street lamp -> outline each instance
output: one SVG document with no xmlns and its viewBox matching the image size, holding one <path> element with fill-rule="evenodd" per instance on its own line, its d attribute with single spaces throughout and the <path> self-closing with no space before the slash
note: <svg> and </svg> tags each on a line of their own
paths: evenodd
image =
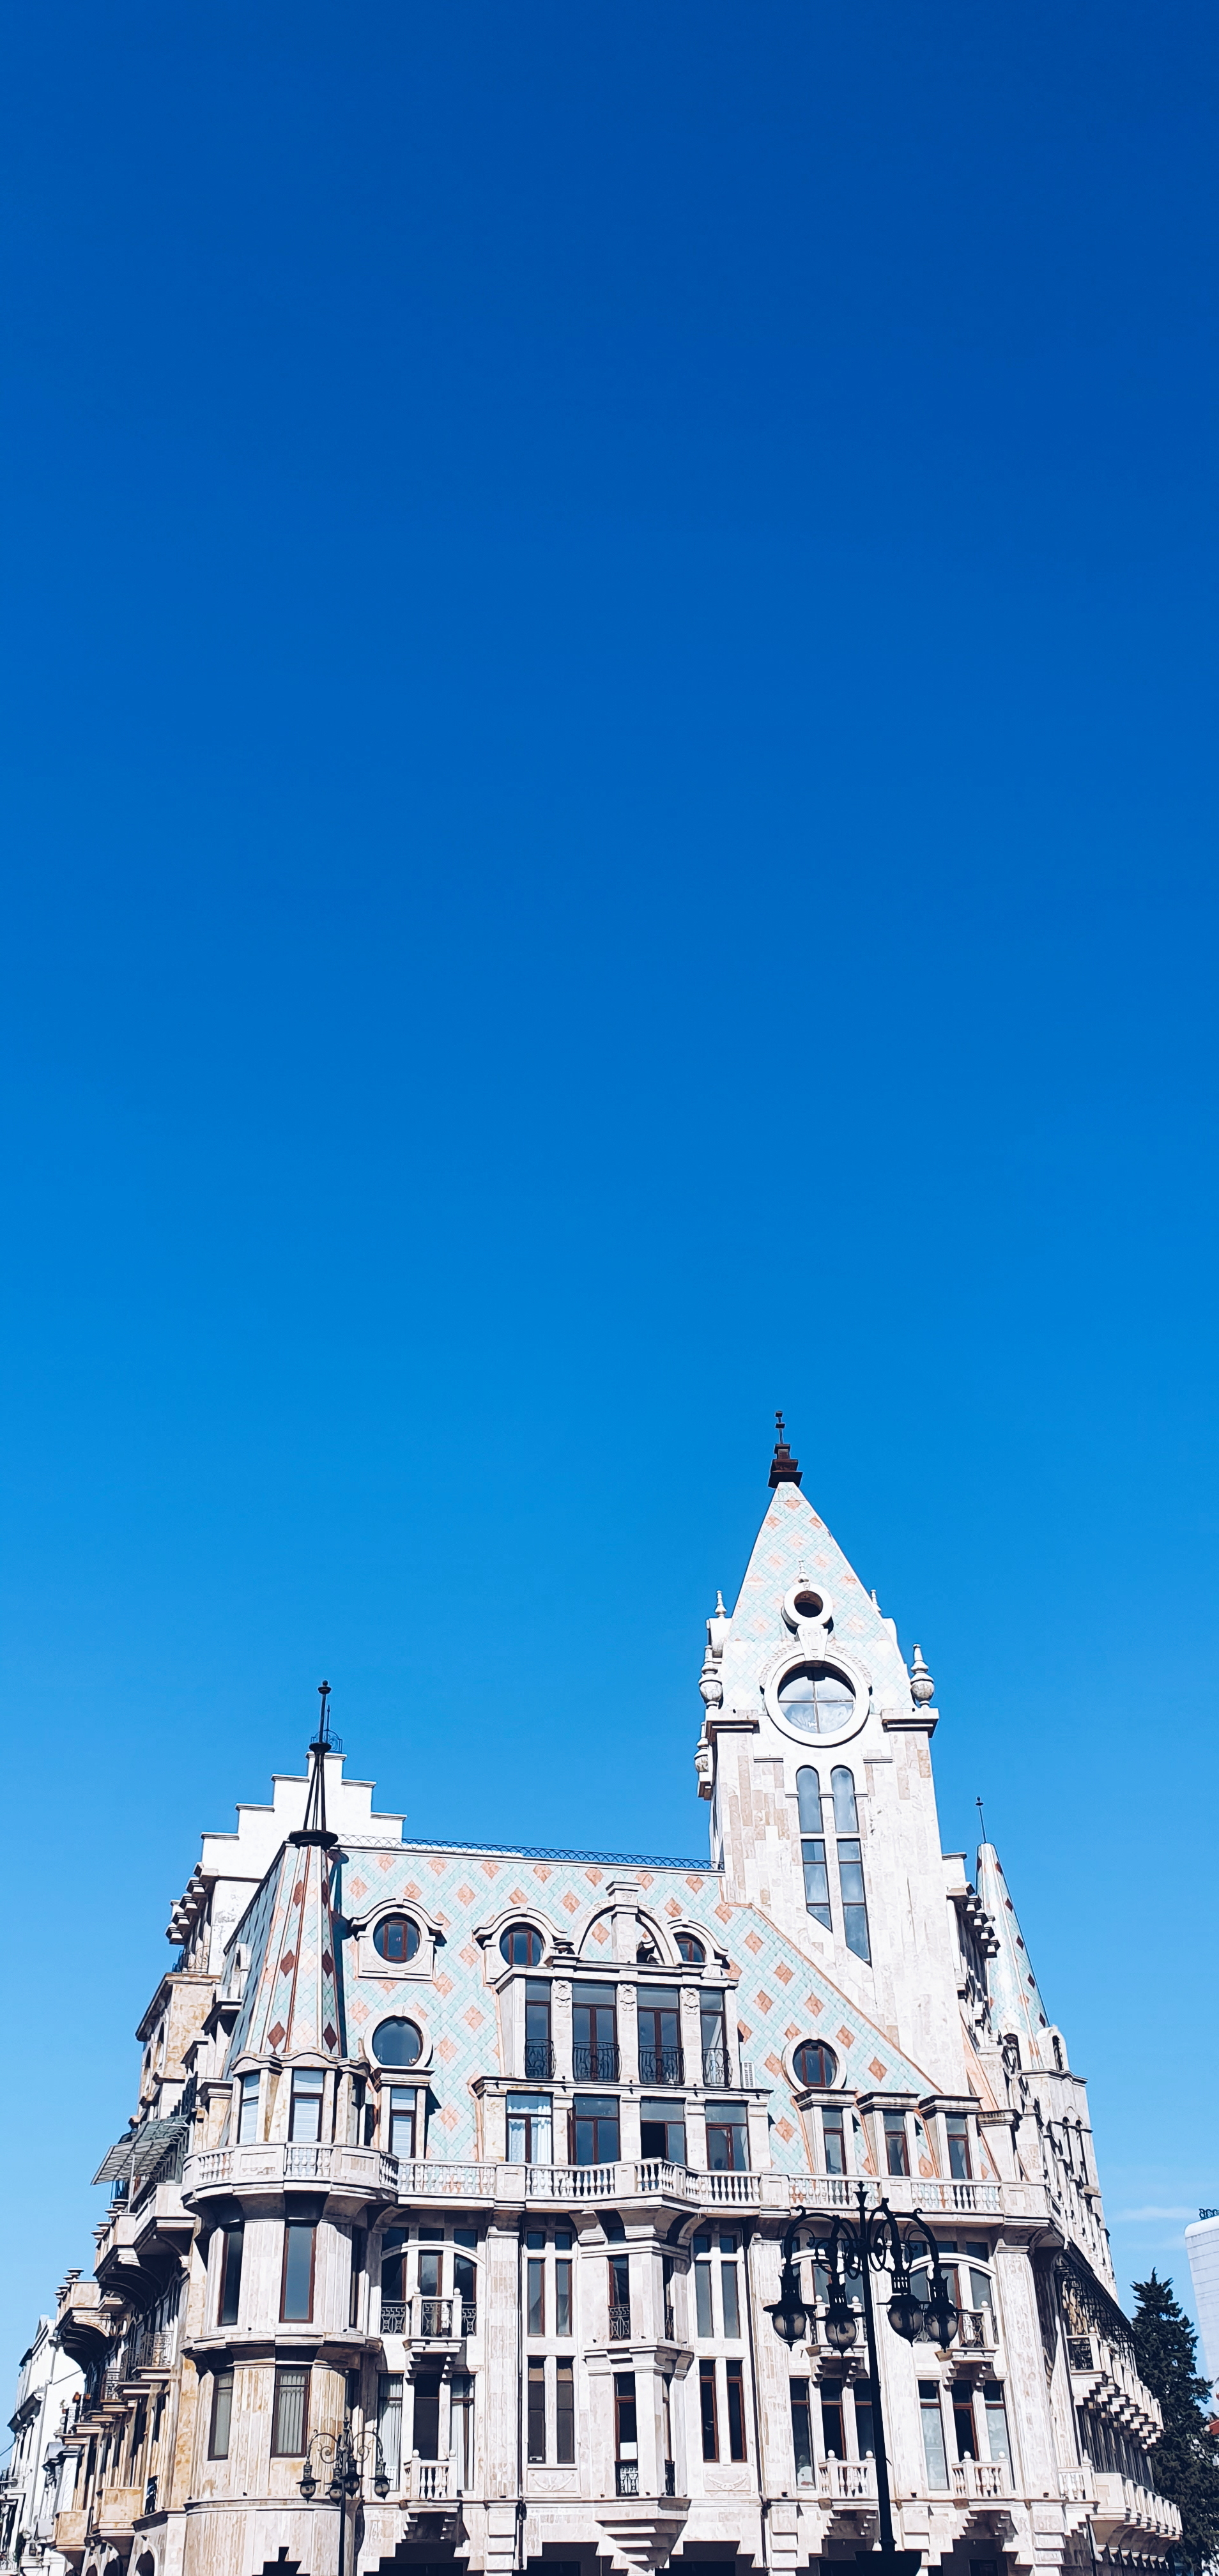
<svg viewBox="0 0 1219 2576">
<path fill-rule="evenodd" d="M 330 2463 L 330 2472 L 326 2491 L 328 2500 L 339 2506 L 339 2541 L 337 2576 L 344 2576 L 348 2501 L 362 2491 L 370 2445 L 374 2459 L 373 2490 L 380 2501 L 389 2495 L 390 2485 L 379 2435 L 372 2426 L 353 2434 L 350 2415 L 345 2415 L 339 2434 L 322 2433 L 311 2435 L 298 2488 L 307 2505 L 312 2503 L 320 2483 L 314 2461 Z"/>
<path fill-rule="evenodd" d="M 877 2436 L 876 2463 L 880 2549 L 859 2553 L 859 2562 L 875 2576 L 914 2576 L 921 2563 L 921 2552 L 895 2549 L 872 2289 L 872 2272 L 892 2275 L 887 2311 L 891 2328 L 911 2344 L 933 2327 L 940 2348 L 949 2345 L 958 2330 L 958 2314 L 940 2266 L 937 2245 L 919 2211 L 913 2212 L 931 2261 L 930 2293 L 926 2304 L 916 2296 L 911 2282 L 912 2230 L 901 2231 L 886 2200 L 870 2212 L 863 2183 L 857 2188 L 858 2220 L 835 2219 L 811 2250 L 827 2266 L 830 2287 L 824 2324 L 825 2339 L 838 2353 L 850 2352 L 857 2338 L 857 2313 L 847 2297 L 847 2281 L 859 2281 Z M 802 2209 L 785 2232 L 779 2298 L 767 2311 L 778 2334 L 790 2347 L 802 2340 L 809 2324 L 794 2256 L 795 2232 L 810 2214 Z"/>
</svg>

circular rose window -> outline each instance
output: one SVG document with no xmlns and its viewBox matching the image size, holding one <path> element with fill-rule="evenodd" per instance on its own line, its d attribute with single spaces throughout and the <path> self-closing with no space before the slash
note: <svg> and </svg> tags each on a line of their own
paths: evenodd
<svg viewBox="0 0 1219 2576">
<path fill-rule="evenodd" d="M 851 1685 L 844 1675 L 824 1663 L 811 1663 L 799 1667 L 787 1674 L 777 1694 L 779 1710 L 789 1725 L 807 1734 L 836 1734 L 851 1722 L 855 1709 L 855 1696 Z"/>
</svg>

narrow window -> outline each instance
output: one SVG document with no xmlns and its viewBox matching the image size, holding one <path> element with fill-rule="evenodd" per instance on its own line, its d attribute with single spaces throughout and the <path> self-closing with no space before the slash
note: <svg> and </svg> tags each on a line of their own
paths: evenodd
<svg viewBox="0 0 1219 2576">
<path fill-rule="evenodd" d="M 259 2131 L 260 2072 L 254 2071 L 243 2074 L 240 2080 L 237 2135 L 238 2143 L 257 2142 Z"/>
<path fill-rule="evenodd" d="M 510 2163 L 531 2165 L 546 2164 L 552 2162 L 552 2105 L 550 2097 L 521 2093 L 509 2093 L 507 2104 L 507 2158 Z"/>
<path fill-rule="evenodd" d="M 619 2115 L 617 2097 L 606 2096 L 577 2095 L 574 2100 L 571 2118 L 572 2162 L 578 2165 L 593 2165 L 618 2161 L 619 2154 Z"/>
<path fill-rule="evenodd" d="M 476 2265 L 469 2255 L 456 2254 L 454 2260 L 454 2293 L 459 2315 L 454 2324 L 454 2331 L 468 2337 L 477 2331 L 477 2282 Z"/>
<path fill-rule="evenodd" d="M 671 2256 L 662 2256 L 663 2333 L 666 2340 L 675 2341 L 674 2291 L 673 2286 L 675 2265 Z"/>
<path fill-rule="evenodd" d="M 876 2445 L 875 2426 L 876 2420 L 872 2384 L 870 2380 L 861 2380 L 854 2383 L 854 2403 L 857 2457 L 861 2460 L 875 2456 Z"/>
<path fill-rule="evenodd" d="M 217 2373 L 214 2382 L 209 2441 L 209 2457 L 214 2460 L 227 2459 L 229 2452 L 234 2380 L 234 2373 L 231 2368 Z"/>
<path fill-rule="evenodd" d="M 702 2454 L 705 2461 L 717 2461 L 719 2457 L 717 2408 L 714 2361 L 706 2360 L 699 2365 Z"/>
<path fill-rule="evenodd" d="M 614 2379 L 615 2401 L 616 2482 L 618 2494 L 638 2494 L 638 2447 L 635 2379 L 633 2373 L 618 2373 Z"/>
<path fill-rule="evenodd" d="M 397 2490 L 401 2482 L 401 2462 L 403 2383 L 401 2375 L 380 2374 L 378 2381 L 378 2401 L 377 2426 L 386 2472 L 392 2489 Z"/>
<path fill-rule="evenodd" d="M 743 2387 L 743 2366 L 740 2360 L 731 2358 L 725 2363 L 730 2457 L 732 2461 L 743 2461 L 746 2457 L 744 2392 Z"/>
<path fill-rule="evenodd" d="M 306 2449 L 308 2374 L 306 2367 L 277 2368 L 275 2375 L 271 2449 L 274 2456 L 299 2457 Z"/>
<path fill-rule="evenodd" d="M 457 2488 L 461 2492 L 467 2491 L 474 2483 L 474 2450 L 473 2443 L 474 2405 L 474 2387 L 472 2378 L 467 2374 L 454 2374 L 451 2385 L 451 2451 Z"/>
<path fill-rule="evenodd" d="M 728 2062 L 723 1992 L 702 1993 L 700 2001 L 701 2046 L 703 2062 L 703 2082 L 711 2084 L 721 2083 L 731 2080 Z"/>
<path fill-rule="evenodd" d="M 416 2095 L 413 2088 L 391 2087 L 389 2095 L 388 2142 L 389 2152 L 401 2158 L 413 2159 L 415 2152 Z"/>
<path fill-rule="evenodd" d="M 724 2337 L 728 2340 L 737 2340 L 741 2336 L 738 2273 L 736 2261 L 730 2258 L 721 2262 L 721 2295 Z M 735 2256 L 738 2241 L 734 2235 L 725 2235 L 720 2238 L 721 2254 Z"/>
<path fill-rule="evenodd" d="M 545 2362 L 541 2359 L 532 2359 L 527 2364 L 527 2458 L 532 2463 L 545 2462 L 546 2453 Z"/>
<path fill-rule="evenodd" d="M 575 2458 L 574 2366 L 572 2360 L 559 2358 L 556 2365 L 556 2460 L 561 2464 L 571 2464 Z"/>
<path fill-rule="evenodd" d="M 280 2316 L 284 2322 L 307 2322 L 312 2318 L 313 2273 L 316 2229 L 312 2223 L 290 2220 L 285 2224 Z"/>
<path fill-rule="evenodd" d="M 611 2340 L 629 2340 L 631 2332 L 629 2273 L 629 2258 L 615 2255 L 608 2260 L 608 2289 L 609 2335 Z"/>
<path fill-rule="evenodd" d="M 972 2178 L 967 2119 L 963 2116 L 949 2115 L 946 2119 L 946 2126 L 950 2177 L 957 2180 L 968 2180 Z"/>
<path fill-rule="evenodd" d="M 886 2112 L 883 2116 L 883 2122 L 887 2173 L 891 2176 L 907 2176 L 910 2169 L 906 2123 L 904 2113 Z"/>
<path fill-rule="evenodd" d="M 821 2115 L 825 2165 L 827 2175 L 843 2175 L 846 2171 L 846 2154 L 843 2115 L 841 2110 L 823 2108 Z"/>
<path fill-rule="evenodd" d="M 441 2373 L 430 2371 L 416 2381 L 413 2432 L 413 2448 L 422 2460 L 435 2461 L 439 2456 L 439 2424 Z"/>
<path fill-rule="evenodd" d="M 933 2490 L 945 2490 L 948 2485 L 947 2460 L 938 2381 L 919 2381 L 919 2393 L 925 2463 L 928 2485 Z"/>
<path fill-rule="evenodd" d="M 555 2334 L 561 2338 L 569 2338 L 572 2334 L 572 2264 L 570 2259 L 560 2258 L 555 2262 Z"/>
<path fill-rule="evenodd" d="M 827 1929 L 832 1928 L 825 1844 L 822 1834 L 821 1803 L 819 1773 L 814 1769 L 804 1765 L 797 1773 L 796 1781 L 806 1908 L 810 1914 Z"/>
<path fill-rule="evenodd" d="M 712 2305 L 712 2283 L 710 2259 L 711 2241 L 709 2235 L 694 2238 L 694 2268 L 697 2334 L 700 2339 L 712 2339 L 714 2332 Z"/>
<path fill-rule="evenodd" d="M 360 2284 L 366 2257 L 366 2230 L 359 2228 L 354 2228 L 351 2237 L 351 2262 L 349 2292 L 349 2328 L 357 2328 L 359 2321 Z"/>
<path fill-rule="evenodd" d="M 706 2107 L 708 2170 L 713 2171 L 742 2171 L 748 2168 L 747 2120 L 744 2105 L 724 2102 L 709 2102 Z"/>
<path fill-rule="evenodd" d="M 527 2332 L 530 2337 L 541 2337 L 545 2335 L 545 2260 L 540 2257 L 531 2257 L 527 2263 Z"/>
<path fill-rule="evenodd" d="M 967 2383 L 953 2389 L 953 2413 L 957 2460 L 974 2459 L 979 2455 L 971 2394 Z"/>
<path fill-rule="evenodd" d="M 524 2072 L 527 2079 L 546 2080 L 555 2074 L 555 2066 L 552 2042 L 550 1985 L 547 1981 L 531 1980 L 526 1983 L 525 2020 L 525 2061 Z"/>
<path fill-rule="evenodd" d="M 821 2381 L 819 2391 L 821 2408 L 823 2448 L 827 2458 L 843 2459 L 845 2455 L 843 2404 L 843 2382 L 834 2378 Z"/>
<path fill-rule="evenodd" d="M 590 1985 L 573 1987 L 573 2075 L 576 2081 L 604 2082 L 617 2080 L 619 2072 L 616 2013 L 616 1990 L 614 1985 Z"/>
<path fill-rule="evenodd" d="M 684 2080 L 684 2060 L 680 2042 L 679 1999 L 676 1989 L 644 1988 L 639 1993 L 637 2014 L 640 2082 L 647 2084 L 681 2084 Z"/>
<path fill-rule="evenodd" d="M 385 2230 L 381 2239 L 381 2332 L 403 2333 L 405 2324 L 405 2287 L 407 2232 L 404 2227 Z"/>
<path fill-rule="evenodd" d="M 419 2320 L 418 2330 L 427 2336 L 446 2332 L 449 2323 L 447 2306 L 442 2297 L 442 2253 L 438 2251 L 421 2251 L 418 2258 Z"/>
<path fill-rule="evenodd" d="M 322 2069 L 295 2070 L 292 2079 L 289 2130 L 289 2139 L 295 2142 L 318 2143 L 321 2138 L 322 2104 L 324 2077 Z"/>
<path fill-rule="evenodd" d="M 971 2267 L 970 2274 L 971 2296 L 972 2306 L 975 2312 L 981 2312 L 984 2316 L 992 2309 L 993 2297 L 991 2281 L 988 2274 Z"/>
<path fill-rule="evenodd" d="M 794 2461 L 797 2487 L 814 2484 L 814 2468 L 808 2382 L 802 2380 L 790 2382 L 790 2398 Z"/>
<path fill-rule="evenodd" d="M 989 2456 L 992 2462 L 1002 2462 L 1011 2473 L 1011 2449 L 1002 2383 L 992 2381 L 984 2384 L 983 2395 Z"/>
<path fill-rule="evenodd" d="M 836 1832 L 854 1834 L 859 1831 L 854 1778 L 849 1768 L 839 1766 L 834 1768 L 831 1775 L 831 1782 Z"/>
<path fill-rule="evenodd" d="M 239 2220 L 223 2229 L 218 2320 L 221 2327 L 238 2323 L 244 2246 L 244 2223 Z"/>
<path fill-rule="evenodd" d="M 839 1839 L 837 1848 L 840 1888 L 843 1910 L 844 1939 L 848 1948 L 863 1960 L 870 1962 L 870 1942 L 860 1841 Z"/>
</svg>

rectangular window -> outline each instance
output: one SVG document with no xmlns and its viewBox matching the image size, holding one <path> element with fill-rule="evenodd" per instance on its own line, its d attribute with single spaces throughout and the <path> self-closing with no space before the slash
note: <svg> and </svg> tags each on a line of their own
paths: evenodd
<svg viewBox="0 0 1219 2576">
<path fill-rule="evenodd" d="M 441 2296 L 443 2255 L 440 2251 L 421 2250 L 418 2257 L 418 2286 L 422 2298 L 433 2303 Z"/>
<path fill-rule="evenodd" d="M 813 2485 L 815 2478 L 808 2382 L 800 2380 L 790 2382 L 790 2398 L 794 2461 L 797 2487 Z"/>
<path fill-rule="evenodd" d="M 527 1980 L 525 1991 L 525 2075 L 527 2079 L 546 2080 L 555 2074 L 552 2041 L 550 1983 L 540 1980 Z"/>
<path fill-rule="evenodd" d="M 317 2143 L 321 2138 L 324 2074 L 322 2070 L 298 2070 L 292 2075 L 289 2130 L 289 2139 L 296 2142 Z"/>
<path fill-rule="evenodd" d="M 721 2102 L 709 2102 L 706 2107 L 708 2171 L 742 2171 L 748 2169 L 748 2138 L 746 2113 L 743 2105 Z"/>
<path fill-rule="evenodd" d="M 938 2381 L 919 2381 L 919 2393 L 925 2463 L 928 2485 L 934 2491 L 948 2488 L 947 2458 Z"/>
<path fill-rule="evenodd" d="M 277 2369 L 275 2374 L 271 2454 L 280 2457 L 299 2457 L 306 2449 L 307 2423 L 308 2369 L 294 2366 Z"/>
<path fill-rule="evenodd" d="M 456 2485 L 459 2492 L 469 2491 L 474 2482 L 474 2447 L 473 2442 L 474 2410 L 474 2388 L 472 2378 L 467 2374 L 454 2374 L 451 2384 L 450 2413 L 451 2435 L 450 2447 Z"/>
<path fill-rule="evenodd" d="M 731 2079 L 728 2061 L 723 1992 L 705 1992 L 700 1995 L 700 2020 L 703 2081 L 710 2084 L 721 2084 Z"/>
<path fill-rule="evenodd" d="M 257 2142 L 259 2131 L 260 2072 L 255 2071 L 243 2074 L 240 2080 L 240 2093 L 238 2110 L 237 2143 Z"/>
<path fill-rule="evenodd" d="M 721 2294 L 724 2338 L 731 2341 L 739 2339 L 741 2331 L 737 2265 L 732 2260 L 721 2263 Z"/>
<path fill-rule="evenodd" d="M 572 2262 L 568 2259 L 557 2259 L 555 2265 L 555 2334 L 562 2339 L 572 2336 Z"/>
<path fill-rule="evenodd" d="M 214 2382 L 210 2427 L 209 2458 L 216 2460 L 228 2459 L 229 2451 L 234 2382 L 234 2373 L 231 2368 L 217 2373 Z"/>
<path fill-rule="evenodd" d="M 546 2457 L 545 2362 L 541 2359 L 532 2359 L 527 2364 L 527 2458 L 532 2463 L 544 2462 Z"/>
<path fill-rule="evenodd" d="M 573 2463 L 575 2458 L 574 2366 L 572 2360 L 559 2358 L 556 2365 L 556 2460 L 561 2464 Z"/>
<path fill-rule="evenodd" d="M 702 2454 L 705 2461 L 717 2461 L 719 2457 L 717 2408 L 714 2361 L 706 2360 L 699 2365 Z"/>
<path fill-rule="evenodd" d="M 631 2332 L 629 2273 L 629 2259 L 624 2256 L 615 2256 L 608 2259 L 608 2298 L 609 2336 L 611 2340 L 629 2340 Z"/>
<path fill-rule="evenodd" d="M 843 2175 L 847 2170 L 843 2115 L 841 2110 L 823 2108 L 821 2113 L 825 2166 L 827 2175 Z"/>
<path fill-rule="evenodd" d="M 870 1947 L 861 1848 L 858 1839 L 840 1839 L 837 1846 L 840 1889 L 842 1902 L 844 1938 L 848 1948 L 862 1959 L 870 1962 Z"/>
<path fill-rule="evenodd" d="M 408 2160 L 413 2160 L 415 2153 L 416 2094 L 413 2088 L 390 2087 L 387 2143 L 389 2153 Z"/>
<path fill-rule="evenodd" d="M 832 1928 L 825 1840 L 819 1837 L 802 1838 L 801 1845 L 806 1911 L 827 1929 Z"/>
<path fill-rule="evenodd" d="M 572 2163 L 585 2166 L 616 2162 L 619 2156 L 619 2112 L 617 2098 L 608 2096 L 576 2095 L 571 2116 Z"/>
<path fill-rule="evenodd" d="M 310 2223 L 290 2220 L 285 2224 L 280 2316 L 284 2322 L 308 2322 L 312 2316 L 315 2227 Z"/>
<path fill-rule="evenodd" d="M 963 2116 L 950 2115 L 946 2119 L 946 2125 L 950 2177 L 957 2180 L 970 2180 L 972 2176 L 967 2119 Z"/>
<path fill-rule="evenodd" d="M 351 2237 L 351 2262 L 349 2292 L 349 2328 L 357 2328 L 359 2321 L 360 2284 L 366 2257 L 366 2230 L 355 2227 Z"/>
<path fill-rule="evenodd" d="M 641 2102 L 641 2153 L 645 2159 L 658 2159 L 682 2168 L 686 2162 L 686 2140 L 684 2110 L 681 2104 L 643 2098 Z"/>
<path fill-rule="evenodd" d="M 413 2447 L 421 2459 L 433 2461 L 439 2458 L 439 2426 L 441 2378 L 439 2372 L 430 2371 L 421 2375 L 415 2384 Z"/>
<path fill-rule="evenodd" d="M 527 2334 L 531 2337 L 543 2337 L 546 2331 L 545 2314 L 545 2259 L 534 2257 L 527 2261 Z"/>
<path fill-rule="evenodd" d="M 702 2236 L 694 2239 L 695 2264 L 694 2270 L 697 2336 L 701 2339 L 711 2339 L 714 2334 L 712 2302 L 712 2268 L 709 2258 L 711 2243 L 710 2237 Z"/>
<path fill-rule="evenodd" d="M 897 2112 L 886 2112 L 883 2116 L 884 2136 L 887 2174 L 891 2176 L 907 2176 L 910 2170 L 906 2122 L 904 2114 Z"/>
<path fill-rule="evenodd" d="M 552 2105 L 550 2097 L 510 2092 L 507 2102 L 507 2160 L 513 2164 L 535 2165 L 552 2162 Z"/>
<path fill-rule="evenodd" d="M 974 2459 L 978 2454 L 978 2448 L 971 2393 L 966 2385 L 953 2390 L 953 2413 L 957 2460 Z"/>
<path fill-rule="evenodd" d="M 467 2255 L 456 2254 L 454 2260 L 454 2295 L 460 2314 L 453 2330 L 467 2336 L 477 2332 L 477 2278 L 475 2262 Z"/>
<path fill-rule="evenodd" d="M 970 2273 L 971 2299 L 974 2310 L 985 2311 L 992 2309 L 993 2299 L 992 2285 L 989 2274 L 972 2267 Z"/>
<path fill-rule="evenodd" d="M 239 2316 L 244 2240 L 244 2224 L 240 2221 L 223 2229 L 218 2318 L 220 2326 L 237 2324 Z"/>
<path fill-rule="evenodd" d="M 573 1987 L 573 2076 L 576 2081 L 616 2081 L 619 2073 L 616 2014 L 616 1988 L 612 1985 L 581 1984 Z"/>
<path fill-rule="evenodd" d="M 991 2461 L 1004 2463 L 1010 2474 L 1012 2468 L 1010 2441 L 1002 2383 L 992 2381 L 984 2384 L 983 2394 L 988 2446 Z"/>
<path fill-rule="evenodd" d="M 734 2462 L 746 2459 L 745 2414 L 743 2383 L 743 2366 L 740 2360 L 730 2359 L 725 2363 L 730 2457 Z"/>
<path fill-rule="evenodd" d="M 366 2144 L 365 2122 L 366 2079 L 362 2077 L 352 2077 L 349 2100 L 348 2117 L 348 2144 Z"/>
<path fill-rule="evenodd" d="M 635 2379 L 633 2373 L 618 2373 L 614 2376 L 616 2457 L 619 2462 L 638 2462 L 637 2422 Z"/>
<path fill-rule="evenodd" d="M 821 2411 L 823 2448 L 826 2458 L 843 2459 L 846 2455 L 843 2408 L 843 2381 L 834 2379 L 826 2379 L 821 2381 L 819 2391 Z"/>
<path fill-rule="evenodd" d="M 639 1991 L 637 2014 L 640 2082 L 647 2084 L 681 2084 L 684 2080 L 684 2060 L 680 2040 L 679 1997 L 676 1989 L 647 1988 Z"/>
<path fill-rule="evenodd" d="M 401 2483 L 401 2466 L 403 2387 L 402 2375 L 380 2374 L 378 2381 L 378 2401 L 377 2426 L 387 2475 L 392 2489 L 397 2490 Z"/>
<path fill-rule="evenodd" d="M 853 2384 L 857 2457 L 861 2460 L 874 2457 L 876 2452 L 875 2413 L 872 2384 L 869 2380 L 859 2380 Z"/>
<path fill-rule="evenodd" d="M 407 2229 L 398 2227 L 385 2230 L 381 2239 L 381 2322 L 383 2331 L 399 2332 L 403 2331 L 403 2311 L 405 2300 L 406 2251 L 408 2242 Z M 387 2306 L 396 2312 L 396 2322 L 387 2323 Z"/>
</svg>

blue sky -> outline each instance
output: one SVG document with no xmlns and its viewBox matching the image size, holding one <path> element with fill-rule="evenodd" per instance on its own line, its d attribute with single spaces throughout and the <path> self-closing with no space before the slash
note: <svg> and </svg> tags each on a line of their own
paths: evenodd
<svg viewBox="0 0 1219 2576">
<path fill-rule="evenodd" d="M 738 1582 L 764 1501 L 773 1407 L 784 1405 L 812 1500 L 941 1684 L 937 1764 L 946 1845 L 967 1845 L 982 1792 L 1044 1992 L 1090 2080 L 1119 2275 L 1184 2270 L 1183 2218 L 1219 2197 L 1211 2024 L 1216 1621 L 1214 1052 L 1216 27 L 1204 7 L 792 5 L 223 5 L 42 0 L 7 12 L 2 35 L 5 916 L 4 1621 L 15 1854 L 5 1894 L 18 2117 L 4 2141 L 26 2214 L 1 2285 L 14 2353 L 68 2264 L 88 2264 L 92 2167 L 125 2122 L 168 1909 L 210 1828 L 300 1756 L 323 1671 L 352 1763 L 419 1832 L 697 1849 L 692 1766 L 703 1615 Z"/>
</svg>

